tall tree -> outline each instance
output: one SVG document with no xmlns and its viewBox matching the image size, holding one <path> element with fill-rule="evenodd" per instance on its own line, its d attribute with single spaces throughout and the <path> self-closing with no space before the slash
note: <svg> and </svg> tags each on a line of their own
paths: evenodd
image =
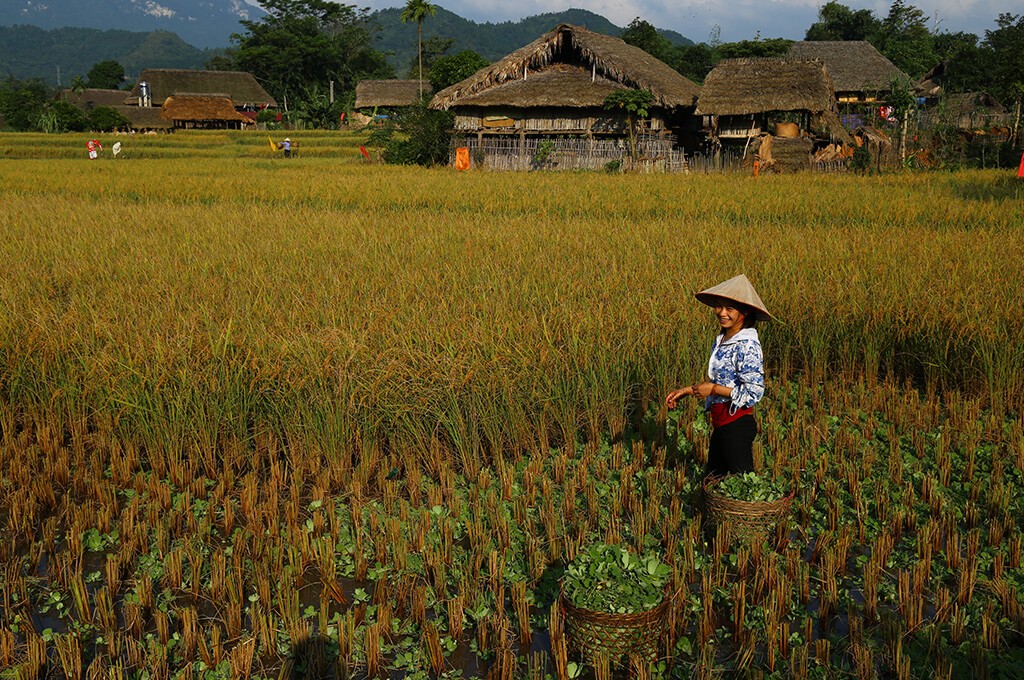
<svg viewBox="0 0 1024 680">
<path fill-rule="evenodd" d="M 455 38 L 443 38 L 439 36 L 433 36 L 426 39 L 423 43 L 423 57 L 422 59 L 424 72 L 429 75 L 436 61 L 446 55 L 455 42 Z M 410 59 L 409 66 L 407 70 L 407 78 L 412 79 L 418 77 L 418 58 Z"/>
<path fill-rule="evenodd" d="M 19 132 L 33 129 L 51 95 L 46 85 L 39 79 L 20 81 L 10 77 L 0 82 L 0 114 L 8 127 Z"/>
<path fill-rule="evenodd" d="M 407 0 L 405 7 L 400 17 L 402 23 L 416 22 L 417 28 L 419 67 L 420 96 L 422 99 L 423 93 L 423 60 L 422 56 L 423 52 L 422 25 L 426 18 L 436 14 L 437 8 L 427 0 Z"/>
<path fill-rule="evenodd" d="M 869 9 L 854 10 L 834 0 L 832 0 L 819 8 L 818 19 L 807 31 L 805 39 L 816 41 L 841 41 L 870 40 L 879 30 L 882 24 Z"/>
<path fill-rule="evenodd" d="M 936 55 L 941 64 L 940 68 L 942 89 L 947 93 L 955 92 L 991 91 L 991 77 L 994 70 L 990 57 L 990 50 L 986 50 L 981 47 L 978 36 L 970 33 L 959 32 L 955 33 L 941 33 L 933 37 Z"/>
<path fill-rule="evenodd" d="M 1013 133 L 1014 141 L 1018 137 L 1022 107 L 1024 100 L 1024 15 L 1016 15 L 1005 13 L 999 16 L 996 21 L 997 26 L 996 30 L 987 30 L 983 46 L 991 52 L 992 58 L 995 94 L 1007 103 L 1012 102 L 1014 116 Z"/>
<path fill-rule="evenodd" d="M 674 46 L 668 39 L 661 35 L 653 25 L 637 16 L 626 28 L 621 35 L 623 41 L 641 49 L 658 59 L 669 64 L 673 59 Z"/>
<path fill-rule="evenodd" d="M 913 78 L 918 78 L 926 73 L 938 61 L 935 51 L 933 37 L 927 26 L 928 17 L 916 6 L 906 4 L 903 0 L 893 0 L 888 14 L 883 21 L 873 43 L 877 49 L 898 67 Z"/>
<path fill-rule="evenodd" d="M 705 78 L 715 65 L 716 61 L 714 50 L 706 44 L 700 43 L 695 45 L 679 47 L 677 58 L 669 64 L 683 75 L 696 83 L 702 83 Z"/>
<path fill-rule="evenodd" d="M 276 98 L 297 102 L 314 84 L 324 87 L 332 80 L 338 83 L 342 91 L 354 89 L 356 81 L 364 77 L 394 77 L 394 72 L 382 55 L 371 47 L 372 25 L 368 10 L 323 0 L 259 0 L 267 15 L 257 21 L 242 21 L 245 33 L 232 35 L 233 48 L 229 50 L 228 57 L 233 68 L 251 72 Z"/>
<path fill-rule="evenodd" d="M 489 64 L 488 61 L 472 50 L 465 50 L 454 55 L 442 56 L 435 61 L 429 72 L 429 81 L 434 92 L 438 92 L 443 89 L 461 81 L 469 77 Z"/>
<path fill-rule="evenodd" d="M 87 74 L 88 87 L 102 89 L 119 89 L 125 78 L 125 69 L 117 60 L 105 60 L 95 63 Z"/>
</svg>

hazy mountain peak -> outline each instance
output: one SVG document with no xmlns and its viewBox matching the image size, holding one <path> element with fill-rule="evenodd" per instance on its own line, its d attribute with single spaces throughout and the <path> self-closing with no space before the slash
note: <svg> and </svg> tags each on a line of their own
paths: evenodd
<svg viewBox="0 0 1024 680">
<path fill-rule="evenodd" d="M 244 0 L 14 0 L 0 4 L 0 25 L 29 24 L 49 29 L 69 26 L 100 29 L 118 29 L 136 31 L 164 30 L 176 33 L 189 43 L 201 47 L 225 47 L 231 34 L 241 31 L 240 20 L 255 19 L 262 15 L 262 9 Z"/>
</svg>

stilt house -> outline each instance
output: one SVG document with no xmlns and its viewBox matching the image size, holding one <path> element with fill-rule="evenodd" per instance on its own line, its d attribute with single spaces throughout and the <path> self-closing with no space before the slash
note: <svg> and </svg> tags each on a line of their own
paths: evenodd
<svg viewBox="0 0 1024 680">
<path fill-rule="evenodd" d="M 803 167 L 809 165 L 812 152 L 817 144 L 821 146 L 831 143 L 852 144 L 852 138 L 839 122 L 833 86 L 825 65 L 818 61 L 764 58 L 760 59 L 734 59 L 721 61 L 706 77 L 697 105 L 697 114 L 704 116 L 705 128 L 714 148 L 731 145 L 742 150 L 744 158 L 750 157 L 763 143 L 762 137 L 771 137 L 764 146 L 766 153 L 771 148 L 778 166 Z"/>
<path fill-rule="evenodd" d="M 243 126 L 252 122 L 248 117 L 235 110 L 231 100 L 227 97 L 184 95 L 167 97 L 160 110 L 160 117 L 172 123 L 175 129 L 242 129 Z"/>
<path fill-rule="evenodd" d="M 170 96 L 199 96 L 227 98 L 234 110 L 253 120 L 261 109 L 277 108 L 277 103 L 258 82 L 252 74 L 246 72 L 169 69 L 145 69 L 125 102 L 130 106 L 147 107 L 161 107 Z"/>
<path fill-rule="evenodd" d="M 912 87 L 911 78 L 891 62 L 867 41 L 798 41 L 791 46 L 787 55 L 789 59 L 809 61 L 816 60 L 822 62 L 826 67 L 835 89 L 835 95 L 841 111 L 849 104 L 863 103 L 874 104 L 883 103 L 894 81 L 905 87 Z"/>
<path fill-rule="evenodd" d="M 615 90 L 632 89 L 649 91 L 653 96 L 649 117 L 641 122 L 643 135 L 660 139 L 664 148 L 671 148 L 678 137 L 686 135 L 700 87 L 670 67 L 640 49 L 627 44 L 618 38 L 599 34 L 577 26 L 562 24 L 531 43 L 434 96 L 430 107 L 455 112 L 455 132 L 481 145 L 488 140 L 499 140 L 525 148 L 542 140 L 564 139 L 572 135 L 591 144 L 609 140 L 620 144 L 628 134 L 626 113 L 604 109 L 605 98 Z"/>
</svg>

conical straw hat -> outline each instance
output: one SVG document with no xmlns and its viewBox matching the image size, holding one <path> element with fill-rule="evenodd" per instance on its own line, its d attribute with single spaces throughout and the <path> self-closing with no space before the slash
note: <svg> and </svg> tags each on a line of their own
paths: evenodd
<svg viewBox="0 0 1024 680">
<path fill-rule="evenodd" d="M 704 304 L 714 307 L 717 300 L 723 298 L 748 305 L 756 310 L 755 318 L 760 321 L 767 321 L 775 319 L 767 310 L 765 305 L 749 280 L 743 273 L 724 282 L 695 294 L 696 299 Z"/>
</svg>

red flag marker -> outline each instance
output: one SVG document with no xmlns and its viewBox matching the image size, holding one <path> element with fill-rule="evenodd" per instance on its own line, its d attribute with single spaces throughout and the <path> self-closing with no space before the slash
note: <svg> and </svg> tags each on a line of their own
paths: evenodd
<svg viewBox="0 0 1024 680">
<path fill-rule="evenodd" d="M 1018 177 L 1020 178 L 1024 178 L 1024 154 L 1022 154 L 1021 163 L 1018 172 Z"/>
<path fill-rule="evenodd" d="M 366 150 L 365 146 L 360 146 L 359 148 L 361 153 L 367 160 L 371 160 L 370 156 L 367 150 Z"/>
</svg>

